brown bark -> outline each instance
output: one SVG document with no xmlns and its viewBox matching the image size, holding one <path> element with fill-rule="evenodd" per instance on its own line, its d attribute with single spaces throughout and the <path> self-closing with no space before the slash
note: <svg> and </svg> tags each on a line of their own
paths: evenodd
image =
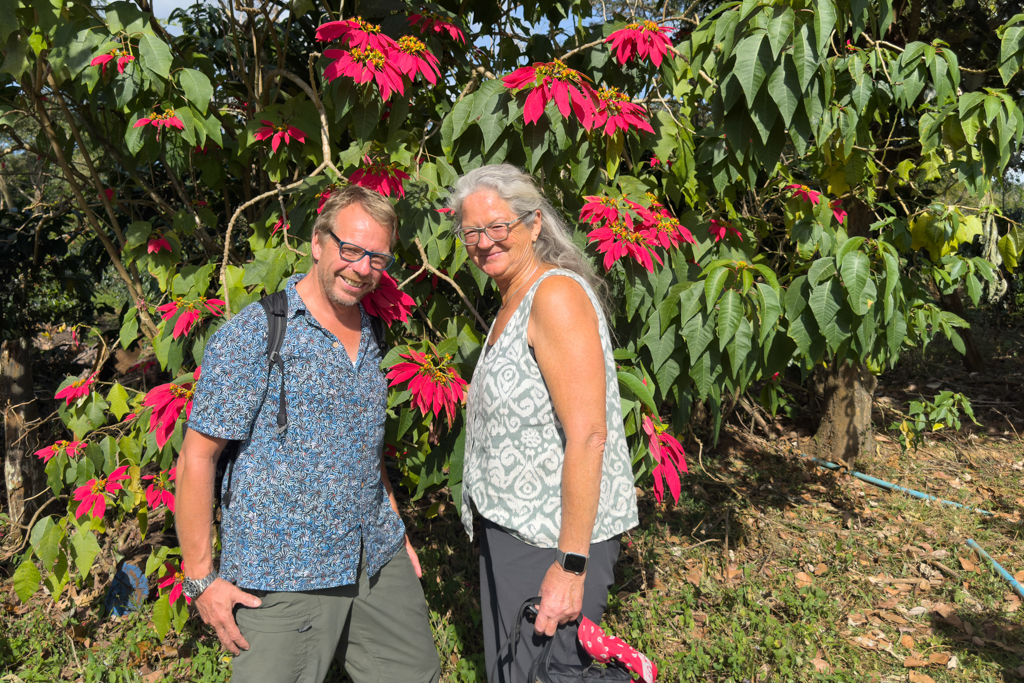
<svg viewBox="0 0 1024 683">
<path fill-rule="evenodd" d="M 873 396 L 878 380 L 861 364 L 843 363 L 819 372 L 816 378 L 824 397 L 818 430 L 815 437 L 818 457 L 833 462 L 842 463 L 852 470 L 858 458 L 873 452 L 875 447 L 874 435 L 871 419 Z"/>
<path fill-rule="evenodd" d="M 34 395 L 30 345 L 25 338 L 2 342 L 0 349 L 0 407 L 3 411 L 5 432 L 5 450 L 4 469 L 10 519 L 16 524 L 26 525 L 39 501 L 29 500 L 45 489 L 46 484 L 44 467 L 34 452 L 39 448 L 37 435 L 32 426 L 38 417 L 38 409 Z M 20 538 L 21 532 L 17 526 L 12 526 L 12 535 Z"/>
</svg>

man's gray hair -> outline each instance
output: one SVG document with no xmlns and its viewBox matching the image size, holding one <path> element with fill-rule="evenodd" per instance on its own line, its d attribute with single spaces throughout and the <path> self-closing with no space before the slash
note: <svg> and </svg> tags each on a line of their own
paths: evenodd
<svg viewBox="0 0 1024 683">
<path fill-rule="evenodd" d="M 529 229 L 536 218 L 535 211 L 539 209 L 542 217 L 540 234 L 534 245 L 534 253 L 540 261 L 576 273 L 589 283 L 597 295 L 607 317 L 607 284 L 594 270 L 582 249 L 572 241 L 569 228 L 541 191 L 533 177 L 513 165 L 504 164 L 482 166 L 467 173 L 458 179 L 451 190 L 449 205 L 453 212 L 453 221 L 456 226 L 461 226 L 463 203 L 468 196 L 483 189 L 490 189 L 508 204 L 512 214 L 516 216 L 532 212 L 523 222 Z"/>
</svg>

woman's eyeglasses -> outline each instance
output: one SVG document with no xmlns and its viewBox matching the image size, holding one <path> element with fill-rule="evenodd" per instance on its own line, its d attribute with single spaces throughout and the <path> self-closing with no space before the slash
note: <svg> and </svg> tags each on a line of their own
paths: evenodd
<svg viewBox="0 0 1024 683">
<path fill-rule="evenodd" d="M 357 262 L 365 256 L 369 256 L 369 263 L 371 268 L 378 271 L 386 271 L 395 261 L 393 255 L 369 251 L 357 245 L 342 241 L 332 232 L 327 232 L 338 244 L 340 257 L 347 262 Z"/>
<path fill-rule="evenodd" d="M 536 210 L 530 210 L 521 215 L 513 221 L 495 223 L 484 228 L 466 228 L 460 227 L 454 231 L 458 237 L 465 245 L 470 246 L 478 244 L 481 233 L 485 233 L 492 242 L 501 242 L 508 238 L 510 232 L 513 227 L 521 222 Z"/>
</svg>

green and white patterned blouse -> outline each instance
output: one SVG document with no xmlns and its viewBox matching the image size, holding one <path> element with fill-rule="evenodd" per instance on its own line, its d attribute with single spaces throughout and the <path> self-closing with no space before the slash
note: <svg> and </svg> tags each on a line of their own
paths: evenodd
<svg viewBox="0 0 1024 683">
<path fill-rule="evenodd" d="M 605 364 L 607 437 L 603 460 L 599 503 L 591 543 L 607 540 L 637 525 L 638 513 L 630 457 L 623 426 L 617 376 L 608 326 L 595 294 L 583 278 L 567 270 L 555 269 L 543 274 L 529 290 L 493 347 L 485 352 L 474 371 L 468 399 L 461 521 L 472 539 L 472 502 L 483 517 L 509 530 L 515 536 L 534 547 L 557 548 L 561 522 L 561 489 L 565 436 L 541 372 L 528 344 L 527 330 L 532 303 L 540 283 L 549 276 L 569 276 L 583 287 L 597 312 Z"/>
</svg>

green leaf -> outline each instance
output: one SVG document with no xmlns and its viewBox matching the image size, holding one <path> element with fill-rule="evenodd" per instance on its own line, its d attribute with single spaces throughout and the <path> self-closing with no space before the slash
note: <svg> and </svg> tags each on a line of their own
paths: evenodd
<svg viewBox="0 0 1024 683">
<path fill-rule="evenodd" d="M 139 39 L 139 45 L 140 55 L 143 66 L 153 73 L 166 80 L 169 76 L 172 62 L 172 54 L 167 45 L 153 34 L 143 33 Z"/>
<path fill-rule="evenodd" d="M 781 66 L 774 70 L 769 79 L 768 92 L 782 115 L 784 123 L 787 128 L 791 125 L 793 117 L 801 101 L 801 95 L 802 89 L 792 55 L 786 54 L 783 58 Z"/>
<path fill-rule="evenodd" d="M 799 81 L 801 94 L 805 92 L 819 64 L 819 57 L 815 42 L 814 27 L 809 21 L 801 25 L 794 38 L 792 57 Z"/>
<path fill-rule="evenodd" d="M 733 71 L 743 90 L 748 107 L 753 107 L 756 95 L 764 81 L 773 64 L 770 46 L 765 39 L 765 34 L 760 32 L 743 39 L 736 47 L 736 61 Z"/>
<path fill-rule="evenodd" d="M 742 299 L 736 291 L 730 289 L 723 295 L 719 305 L 718 323 L 717 328 L 718 333 L 719 349 L 724 350 L 739 328 L 740 322 L 743 318 L 743 306 Z"/>
<path fill-rule="evenodd" d="M 627 388 L 651 411 L 656 414 L 657 410 L 651 390 L 639 379 L 633 375 L 627 372 L 619 371 L 617 375 L 620 385 L 624 385 Z"/>
<path fill-rule="evenodd" d="M 20 34 L 16 32 L 11 34 L 6 43 L 5 51 L 6 55 L 0 68 L 0 73 L 7 73 L 13 76 L 16 80 L 20 79 L 22 74 L 29 69 L 28 50 L 29 45 L 27 40 L 22 38 Z"/>
<path fill-rule="evenodd" d="M 861 251 L 850 251 L 844 258 L 841 265 L 841 274 L 848 293 L 851 306 L 857 315 L 866 315 L 867 309 L 863 307 L 862 295 L 870 278 L 870 259 Z"/>
<path fill-rule="evenodd" d="M 720 266 L 711 273 L 705 282 L 704 288 L 706 309 L 709 313 L 717 304 L 719 295 L 724 287 L 727 278 L 731 275 L 731 271 L 724 266 Z"/>
<path fill-rule="evenodd" d="M 740 376 L 746 365 L 746 359 L 752 347 L 753 330 L 749 321 L 744 317 L 742 317 L 737 331 L 728 347 L 728 352 L 734 376 Z"/>
<path fill-rule="evenodd" d="M 92 531 L 86 530 L 84 527 L 79 529 L 71 539 L 71 546 L 74 552 L 74 564 L 83 578 L 88 575 L 92 567 L 95 557 L 99 553 L 100 548 L 95 535 Z"/>
<path fill-rule="evenodd" d="M 760 324 L 760 333 L 759 344 L 764 344 L 764 340 L 770 332 L 782 313 L 780 302 L 776 291 L 769 286 L 762 283 L 756 283 L 760 299 L 760 311 L 761 315 Z"/>
<path fill-rule="evenodd" d="M 351 118 L 354 134 L 359 141 L 366 141 L 372 139 L 374 132 L 380 123 L 380 102 L 378 98 L 373 97 L 367 102 L 360 102 L 355 105 L 351 113 Z"/>
<path fill-rule="evenodd" d="M 817 41 L 817 52 L 821 59 L 825 57 L 831 34 L 836 23 L 836 9 L 831 0 L 818 0 L 814 3 L 815 9 L 814 22 L 815 34 Z"/>
<path fill-rule="evenodd" d="M 213 88 L 208 77 L 200 71 L 193 69 L 184 69 L 178 73 L 179 82 L 184 92 L 185 98 L 195 106 L 205 116 L 213 96 Z"/>
<path fill-rule="evenodd" d="M 795 15 L 792 8 L 788 6 L 780 7 L 778 6 L 773 9 L 773 15 L 768 24 L 767 33 L 774 59 L 778 59 L 779 54 L 786 45 L 793 30 Z"/>
<path fill-rule="evenodd" d="M 130 411 L 127 404 L 128 394 L 125 388 L 119 383 L 115 382 L 107 396 L 107 400 L 110 405 L 111 412 L 120 420 L 126 414 Z"/>
<path fill-rule="evenodd" d="M 153 608 L 153 618 L 154 627 L 159 637 L 163 639 L 170 630 L 172 621 L 171 606 L 166 595 L 159 595 Z"/>
<path fill-rule="evenodd" d="M 842 285 L 835 278 L 812 289 L 809 305 L 821 332 L 831 349 L 834 353 L 841 343 L 851 335 L 850 321 L 841 315 L 842 306 L 845 296 Z"/>
<path fill-rule="evenodd" d="M 679 296 L 680 312 L 680 323 L 684 325 L 701 309 L 700 298 L 705 289 L 695 283 L 682 291 Z"/>
<path fill-rule="evenodd" d="M 31 559 L 31 555 L 27 555 L 13 575 L 13 583 L 15 591 L 22 603 L 26 603 L 38 589 L 42 578 L 40 572 Z"/>
</svg>

